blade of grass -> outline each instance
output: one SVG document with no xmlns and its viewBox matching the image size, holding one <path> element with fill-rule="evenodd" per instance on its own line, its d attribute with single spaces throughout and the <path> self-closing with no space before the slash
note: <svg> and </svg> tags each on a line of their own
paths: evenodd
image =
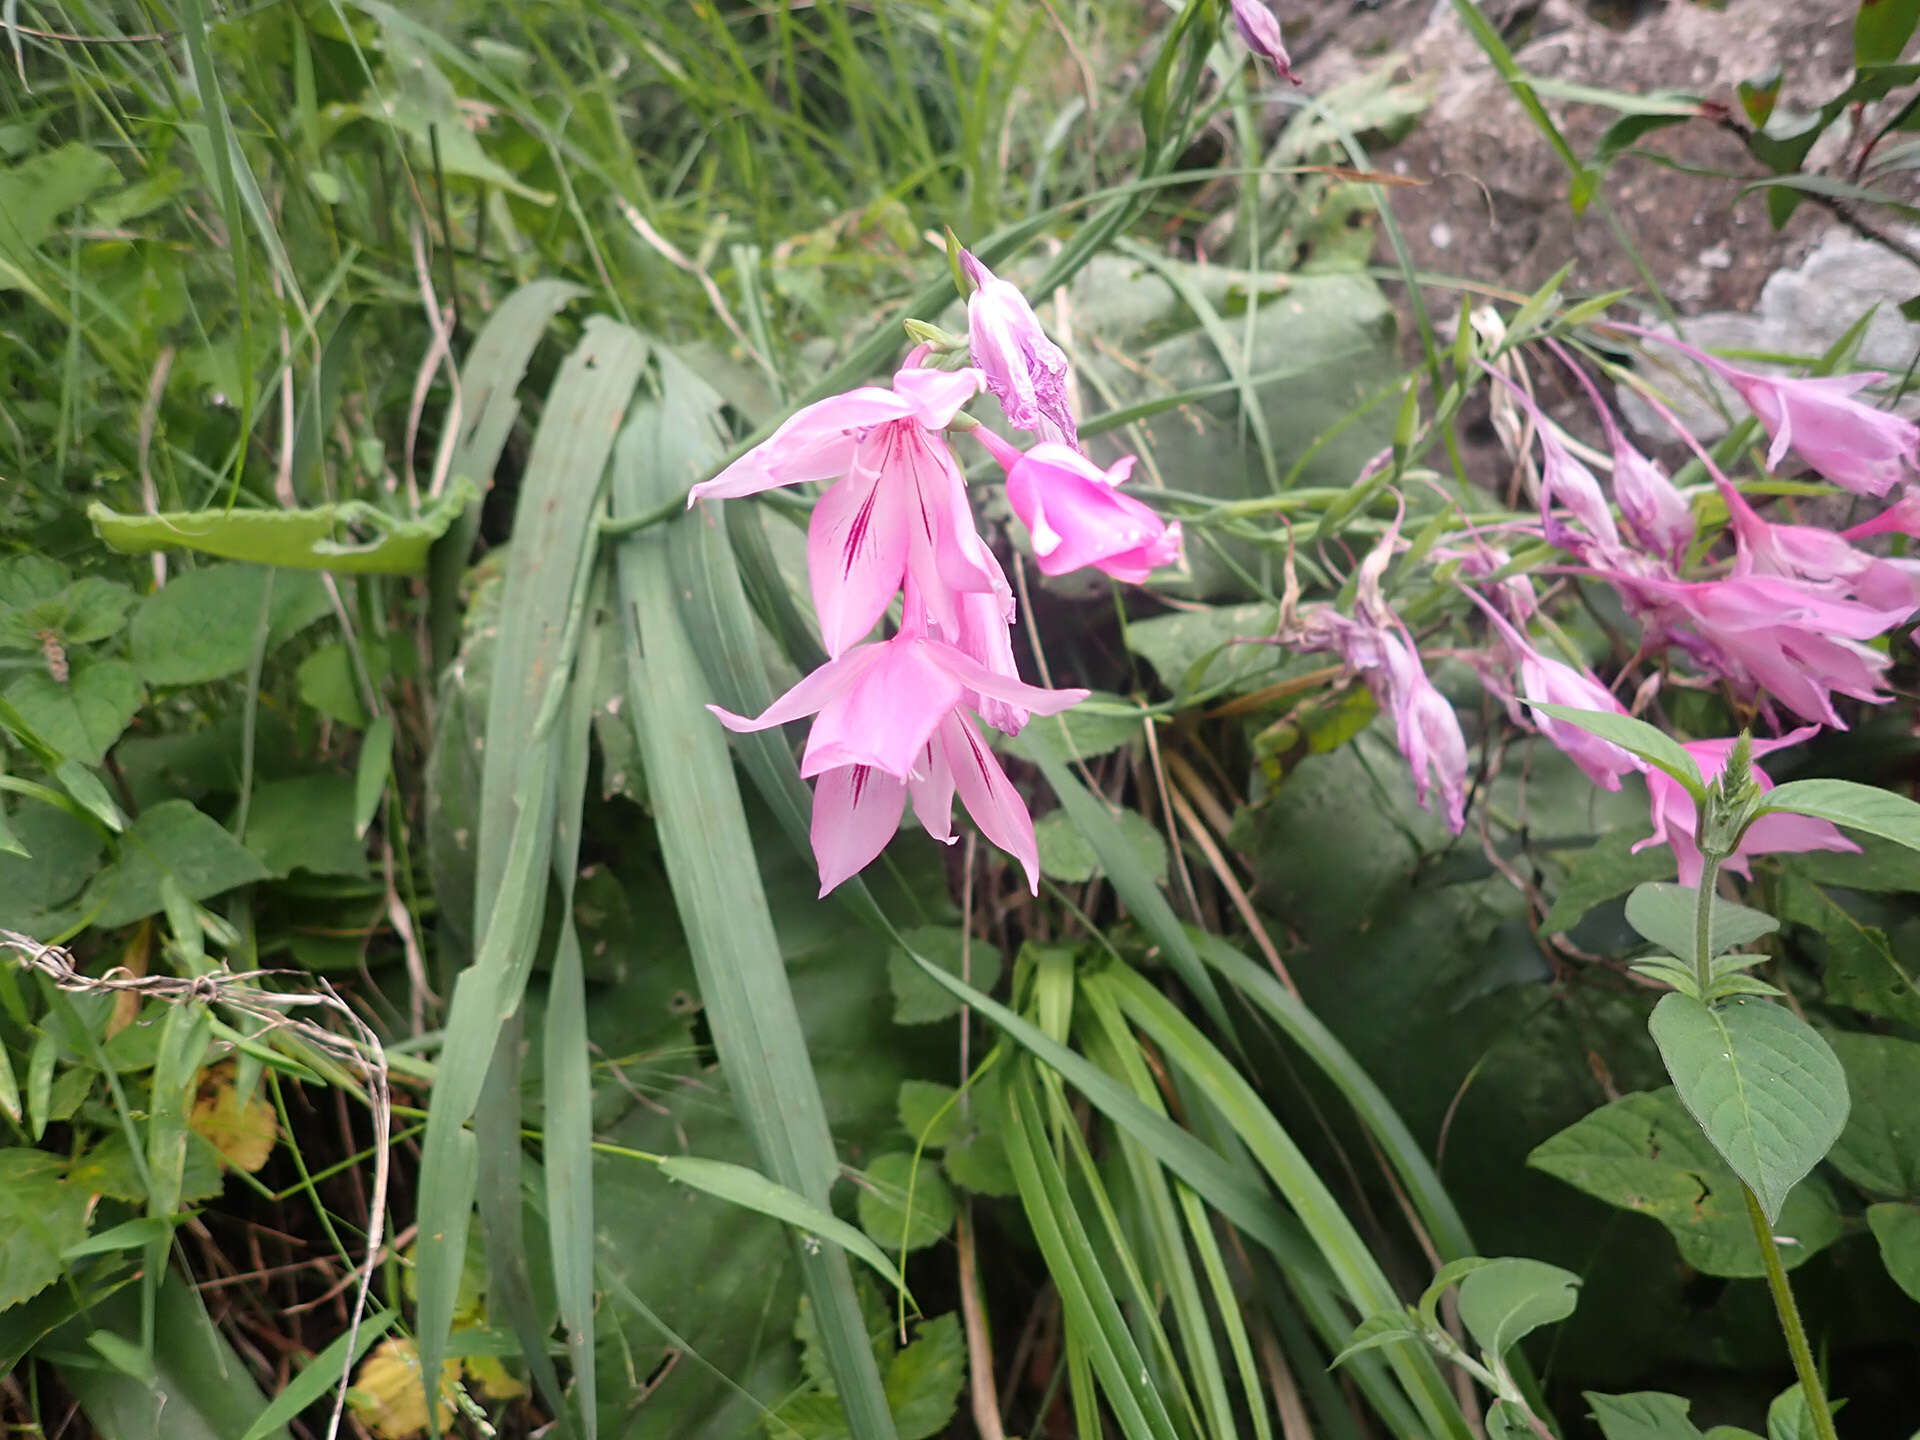
<svg viewBox="0 0 1920 1440">
<path fill-rule="evenodd" d="M 700 522 L 696 517 L 628 537 L 618 547 L 619 592 L 629 633 L 628 667 L 631 708 L 646 769 L 665 868 L 687 936 L 715 1047 L 737 1108 L 770 1178 L 825 1208 L 839 1164 L 755 862 L 753 846 L 724 734 L 702 707 L 710 691 L 686 627 L 671 570 L 672 532 Z M 893 1440 L 894 1428 L 843 1250 L 799 1242 L 795 1249 L 842 1405 L 855 1440 Z M 639 404 L 620 437 L 613 491 L 615 517 L 647 511 L 694 482 L 709 464 L 706 438 L 654 397 Z"/>
</svg>

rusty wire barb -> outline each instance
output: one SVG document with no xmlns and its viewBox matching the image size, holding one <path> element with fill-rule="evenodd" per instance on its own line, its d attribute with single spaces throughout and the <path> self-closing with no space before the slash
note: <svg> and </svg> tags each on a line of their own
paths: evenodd
<svg viewBox="0 0 1920 1440">
<path fill-rule="evenodd" d="M 219 969 L 191 978 L 162 975 L 137 976 L 118 966 L 95 978 L 80 971 L 66 948 L 42 943 L 22 933 L 0 928 L 0 950 L 12 951 L 24 968 L 43 976 L 64 992 L 80 994 L 123 994 L 175 1004 L 217 1005 L 260 1024 L 255 1039 L 275 1030 L 286 1032 L 335 1064 L 357 1073 L 363 1080 L 375 1130 L 375 1172 L 366 1247 L 348 1332 L 347 1352 L 352 1355 L 364 1316 L 382 1243 L 389 1172 L 392 1114 L 388 1063 L 378 1036 L 324 980 L 304 972 L 260 969 L 236 972 Z M 351 1366 L 343 1374 L 326 1434 L 329 1440 L 336 1440 L 342 1422 L 351 1372 Z M 313 1007 L 341 1016 L 352 1033 L 344 1036 L 293 1012 Z M 280 993 L 262 988 L 260 983 L 280 976 L 319 988 Z"/>
</svg>

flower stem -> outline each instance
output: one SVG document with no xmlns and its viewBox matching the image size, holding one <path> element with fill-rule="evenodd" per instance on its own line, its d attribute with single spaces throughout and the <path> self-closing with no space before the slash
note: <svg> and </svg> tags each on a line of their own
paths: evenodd
<svg viewBox="0 0 1920 1440">
<path fill-rule="evenodd" d="M 1696 890 L 1695 940 L 1693 963 L 1700 994 L 1703 999 L 1710 993 L 1712 970 L 1711 920 L 1713 899 L 1721 857 L 1708 852 L 1703 857 L 1703 866 Z"/>
<path fill-rule="evenodd" d="M 1824 1391 L 1770 1225 L 1753 1191 L 1743 1183 L 1742 1188 L 1755 1237 L 1759 1245 L 1768 1283 L 1782 1329 L 1812 1422 L 1817 1440 L 1838 1440 Z"/>
</svg>

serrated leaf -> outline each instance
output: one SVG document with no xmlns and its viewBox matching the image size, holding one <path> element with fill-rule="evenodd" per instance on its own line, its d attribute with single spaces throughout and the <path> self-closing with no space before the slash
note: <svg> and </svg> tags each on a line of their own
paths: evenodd
<svg viewBox="0 0 1920 1440">
<path fill-rule="evenodd" d="M 943 1238 L 952 1227 L 956 1212 L 954 1197 L 934 1162 L 923 1156 L 917 1164 L 911 1153 L 891 1153 L 878 1156 L 860 1177 L 857 1207 L 861 1229 L 888 1252 L 910 1251 L 926 1247 Z"/>
<path fill-rule="evenodd" d="M 975 938 L 969 945 L 957 927 L 927 926 L 901 931 L 901 937 L 912 949 L 946 972 L 962 978 L 979 990 L 990 991 L 999 979 L 1003 962 L 998 947 Z M 906 951 L 896 946 L 888 958 L 888 976 L 895 998 L 894 1021 L 899 1024 L 924 1024 L 947 1019 L 959 1013 L 961 1003 L 931 980 L 916 965 Z"/>
<path fill-rule="evenodd" d="M 163 910 L 162 879 L 171 876 L 187 900 L 202 901 L 241 885 L 268 878 L 268 869 L 216 822 L 185 800 L 168 800 L 147 809 L 121 839 L 119 858 L 93 878 L 83 900 L 95 926 L 108 930 Z"/>
<path fill-rule="evenodd" d="M 1843 1128 L 1849 1111 L 1846 1078 L 1838 1058 L 1823 1038 L 1789 1010 L 1758 999 L 1738 998 L 1716 1009 L 1678 993 L 1661 999 L 1648 1024 L 1679 1096 L 1723 1158 L 1754 1191 L 1769 1222 L 1777 1219 L 1789 1191 L 1824 1157 Z"/>
<path fill-rule="evenodd" d="M 0 1149 L 0 1312 L 29 1298 L 59 1278 L 62 1268 L 61 1253 L 85 1237 L 88 1193 L 65 1180 L 66 1164 L 57 1156 L 34 1149 Z"/>
<path fill-rule="evenodd" d="M 919 1080 L 907 1080 L 901 1084 L 898 1096 L 898 1112 L 902 1126 L 915 1143 L 930 1149 L 942 1149 L 959 1136 L 963 1128 L 961 1111 L 956 1099 L 957 1087 Z"/>
<path fill-rule="evenodd" d="M 1695 925 L 1696 889 L 1675 884 L 1651 882 L 1636 887 L 1627 900 L 1626 919 L 1641 936 L 1689 964 L 1696 947 Z M 1715 896 L 1710 920 L 1709 955 L 1747 944 L 1779 929 L 1779 921 L 1773 917 Z"/>
<path fill-rule="evenodd" d="M 1552 1175 L 1609 1204 L 1654 1218 L 1673 1235 L 1683 1261 L 1705 1274 L 1755 1278 L 1764 1272 L 1739 1182 L 1670 1090 L 1631 1094 L 1598 1109 L 1537 1146 L 1528 1158 L 1529 1166 Z M 1837 1239 L 1842 1229 L 1832 1193 L 1814 1176 L 1795 1188 L 1774 1227 L 1785 1266 L 1791 1270 Z"/>
<path fill-rule="evenodd" d="M 1705 802 L 1705 786 L 1697 764 L 1680 744 L 1653 726 L 1622 714 L 1582 710 L 1564 706 L 1528 701 L 1532 707 L 1555 718 L 1577 726 L 1627 750 L 1661 769 L 1682 785 L 1698 804 Z"/>
<path fill-rule="evenodd" d="M 1469 1273 L 1461 1283 L 1458 1305 L 1462 1322 L 1487 1354 L 1499 1358 L 1534 1329 L 1563 1320 L 1573 1313 L 1578 1300 L 1579 1276 L 1558 1267 L 1525 1258 L 1500 1258 Z"/>
<path fill-rule="evenodd" d="M 1835 1033 L 1829 1040 L 1844 1069 L 1852 1102 L 1846 1125 L 1828 1158 L 1850 1180 L 1871 1194 L 1920 1200 L 1920 1044 L 1897 1037 L 1859 1033 Z"/>
<path fill-rule="evenodd" d="M 1867 1207 L 1866 1217 L 1880 1250 L 1882 1261 L 1890 1276 L 1909 1297 L 1920 1303 L 1920 1207 L 1897 1202 L 1884 1202 Z"/>
<path fill-rule="evenodd" d="M 949 1313 L 921 1323 L 915 1339 L 898 1352 L 887 1365 L 883 1382 L 899 1440 L 927 1440 L 945 1430 L 955 1414 L 966 1365 L 966 1349 L 957 1314 Z"/>
</svg>

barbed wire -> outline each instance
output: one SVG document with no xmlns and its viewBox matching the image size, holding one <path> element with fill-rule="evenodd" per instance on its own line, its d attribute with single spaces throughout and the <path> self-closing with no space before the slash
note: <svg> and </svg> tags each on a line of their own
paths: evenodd
<svg viewBox="0 0 1920 1440">
<path fill-rule="evenodd" d="M 324 980 L 305 972 L 259 969 L 244 971 L 213 970 L 198 976 L 136 975 L 118 966 L 97 977 L 82 973 L 68 950 L 0 927 L 0 950 L 12 951 L 24 968 L 43 976 L 65 993 L 127 995 L 173 1004 L 216 1005 L 260 1024 L 255 1037 L 284 1030 L 334 1063 L 360 1074 L 375 1128 L 375 1169 L 365 1259 L 358 1268 L 359 1282 L 349 1324 L 346 1353 L 352 1357 L 364 1318 L 383 1237 L 389 1172 L 392 1110 L 387 1059 L 377 1035 Z M 327 1432 L 328 1440 L 336 1440 L 344 1415 L 351 1372 L 350 1362 L 343 1372 Z M 351 1032 L 349 1037 L 296 1013 L 304 1009 L 319 1009 L 339 1016 Z M 259 982 L 285 977 L 318 990 L 278 991 L 262 988 Z"/>
</svg>

